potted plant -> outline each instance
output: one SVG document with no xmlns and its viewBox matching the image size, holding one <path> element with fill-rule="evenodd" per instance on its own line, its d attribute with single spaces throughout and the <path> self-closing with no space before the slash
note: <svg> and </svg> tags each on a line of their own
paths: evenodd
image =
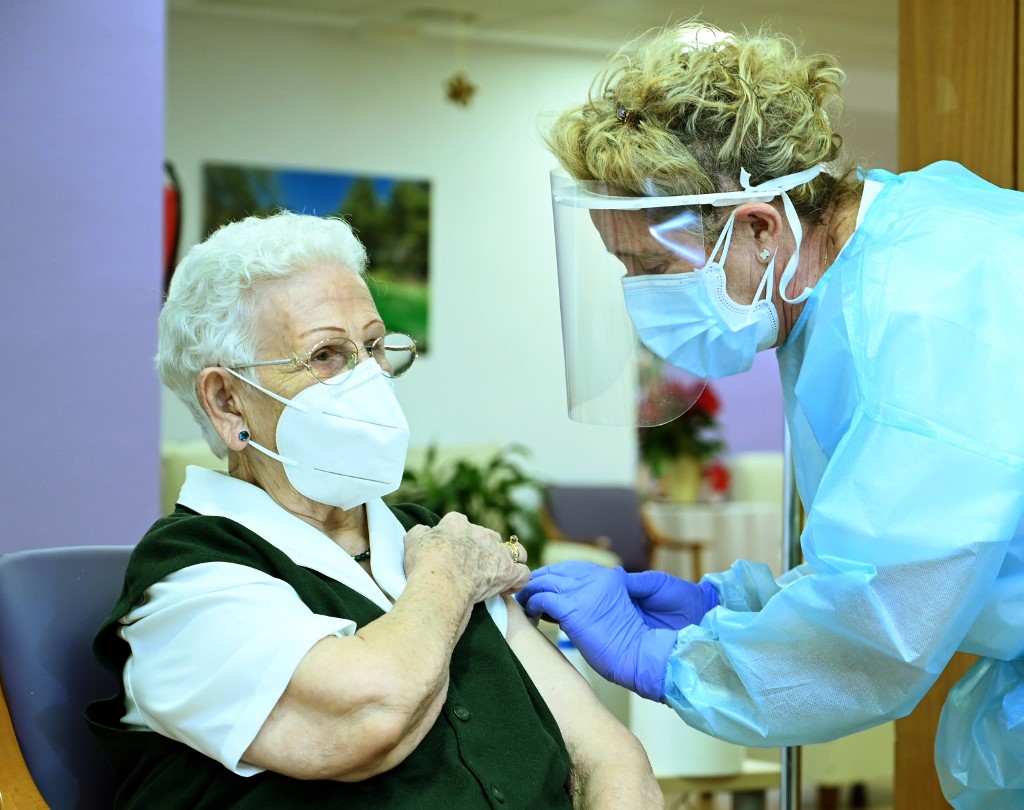
<svg viewBox="0 0 1024 810">
<path fill-rule="evenodd" d="M 707 482 L 713 491 L 720 492 L 728 488 L 728 474 L 724 465 L 716 461 L 727 446 L 721 437 L 718 416 L 721 409 L 721 403 L 711 384 L 668 381 L 646 395 L 654 401 L 694 401 L 691 407 L 675 419 L 660 425 L 637 429 L 640 457 L 656 496 L 671 500 L 688 501 L 697 500 L 706 471 L 713 471 Z M 698 396 L 692 385 L 703 385 Z"/>
<path fill-rule="evenodd" d="M 390 503 L 416 503 L 442 516 L 453 511 L 465 514 L 470 521 L 494 530 L 504 539 L 514 534 L 527 551 L 528 563 L 535 567 L 539 563 L 544 537 L 539 515 L 546 485 L 523 470 L 521 462 L 529 452 L 521 445 L 510 445 L 500 449 L 492 456 L 479 463 L 463 458 L 440 462 L 437 446 L 431 445 L 426 452 L 422 466 L 418 469 L 406 468 L 400 488 L 385 499 Z"/>
</svg>

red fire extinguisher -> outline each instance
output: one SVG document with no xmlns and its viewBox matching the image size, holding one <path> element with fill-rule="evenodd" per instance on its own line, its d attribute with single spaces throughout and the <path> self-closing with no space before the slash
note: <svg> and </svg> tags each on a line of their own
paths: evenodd
<svg viewBox="0 0 1024 810">
<path fill-rule="evenodd" d="M 177 263 L 177 257 L 180 239 L 182 212 L 182 195 L 180 185 L 172 163 L 165 159 L 164 166 L 164 191 L 163 195 L 164 209 L 164 244 L 163 291 L 165 297 L 169 289 L 170 281 Z"/>
</svg>

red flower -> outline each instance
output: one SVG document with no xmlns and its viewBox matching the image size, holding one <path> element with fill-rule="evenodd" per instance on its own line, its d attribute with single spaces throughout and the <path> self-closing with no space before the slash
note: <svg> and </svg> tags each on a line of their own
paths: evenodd
<svg viewBox="0 0 1024 810">
<path fill-rule="evenodd" d="M 719 399 L 710 386 L 705 386 L 703 390 L 693 406 L 696 410 L 700 410 L 708 414 L 714 415 L 718 413 L 721 407 Z"/>
<path fill-rule="evenodd" d="M 720 461 L 715 461 L 706 467 L 704 471 L 704 476 L 713 492 L 720 494 L 727 492 L 731 484 L 731 474 L 725 464 Z"/>
<path fill-rule="evenodd" d="M 725 448 L 717 415 L 721 408 L 721 402 L 716 393 L 702 382 L 697 385 L 678 379 L 651 379 L 644 388 L 639 410 L 640 424 L 651 427 L 641 427 L 638 435 L 641 460 L 656 476 L 661 475 L 667 462 L 682 457 L 689 457 L 704 465 L 716 458 Z"/>
</svg>

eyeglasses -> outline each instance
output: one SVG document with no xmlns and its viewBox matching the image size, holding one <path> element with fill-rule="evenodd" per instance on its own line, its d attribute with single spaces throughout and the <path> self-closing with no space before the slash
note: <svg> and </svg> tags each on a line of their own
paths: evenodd
<svg viewBox="0 0 1024 810">
<path fill-rule="evenodd" d="M 361 346 L 346 338 L 339 336 L 319 342 L 304 356 L 277 360 L 269 360 L 234 366 L 235 369 L 264 366 L 290 364 L 306 368 L 316 381 L 326 384 L 341 382 L 340 375 L 355 368 L 358 363 L 361 352 L 377 361 L 386 376 L 393 378 L 399 377 L 409 369 L 418 355 L 414 339 L 402 333 L 390 332 Z"/>
</svg>

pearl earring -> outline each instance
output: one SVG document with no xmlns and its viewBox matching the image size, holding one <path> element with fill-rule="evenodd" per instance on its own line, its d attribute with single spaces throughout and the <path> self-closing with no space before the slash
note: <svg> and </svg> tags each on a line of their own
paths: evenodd
<svg viewBox="0 0 1024 810">
<path fill-rule="evenodd" d="M 767 262 L 771 256 L 771 251 L 767 248 L 762 248 L 758 254 L 758 258 L 763 262 Z"/>
<path fill-rule="evenodd" d="M 238 438 L 243 442 L 247 442 L 250 437 L 249 431 L 243 430 L 238 434 Z"/>
</svg>

